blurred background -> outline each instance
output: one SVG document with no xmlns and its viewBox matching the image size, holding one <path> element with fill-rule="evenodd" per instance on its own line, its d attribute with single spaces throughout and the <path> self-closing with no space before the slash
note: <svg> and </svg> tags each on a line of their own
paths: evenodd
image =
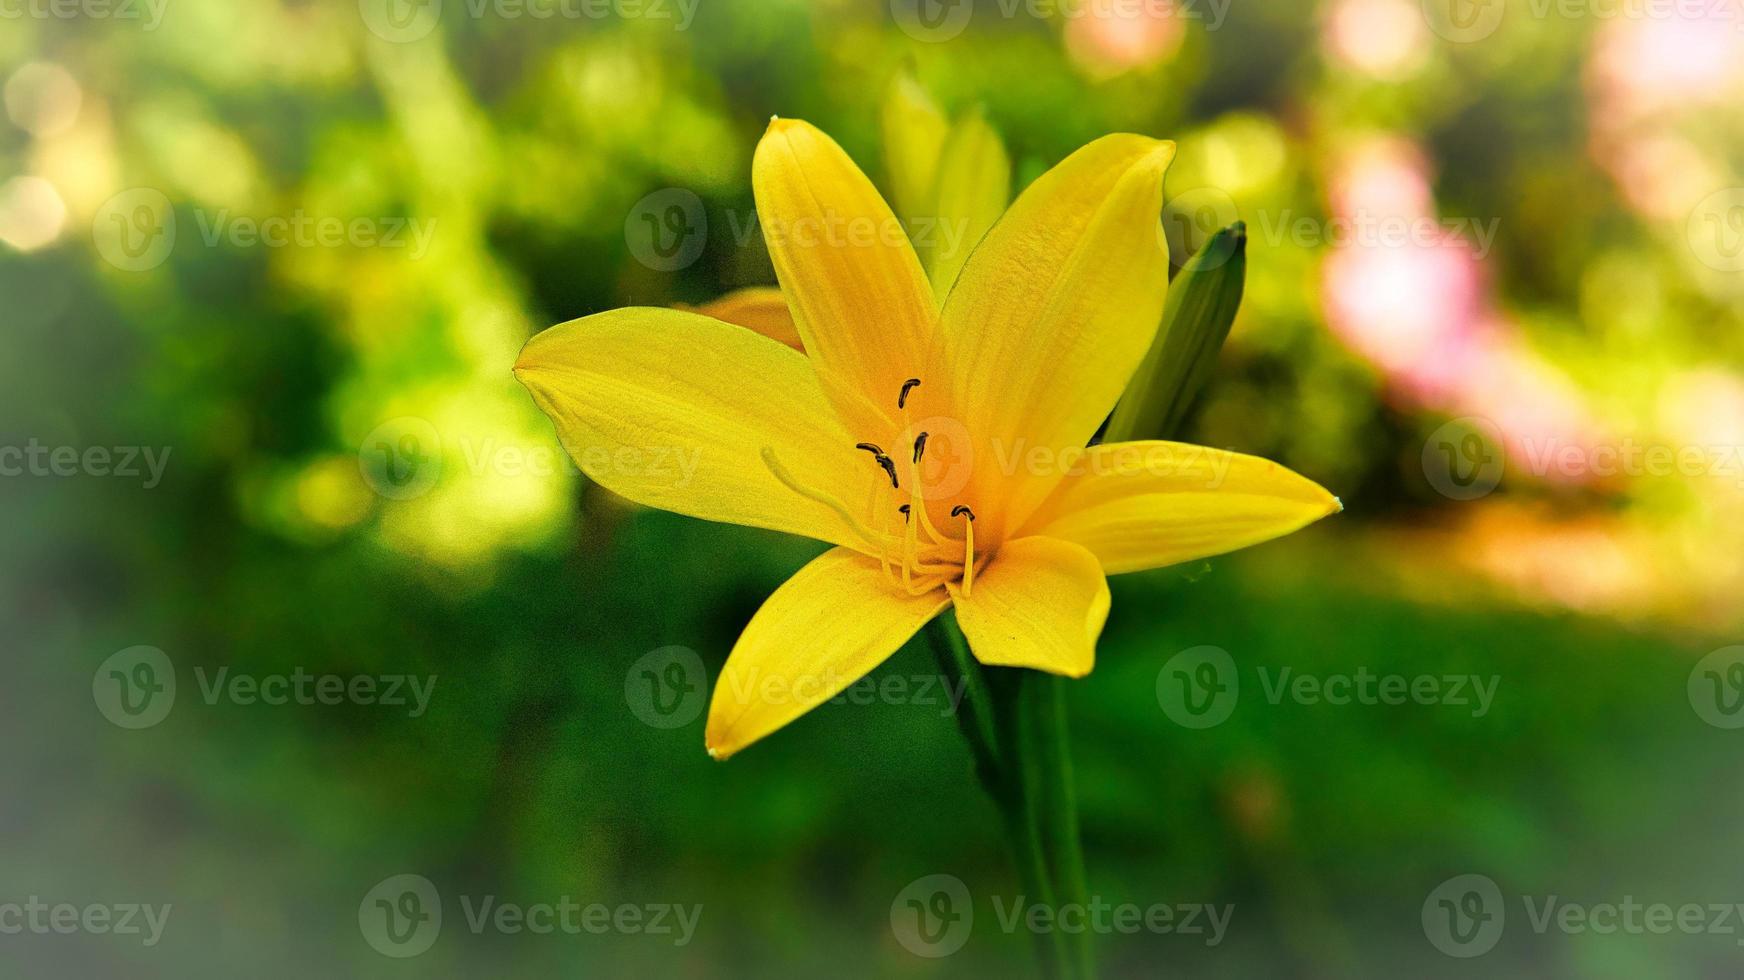
<svg viewBox="0 0 1744 980">
<path fill-rule="evenodd" d="M 817 545 L 638 509 L 587 483 L 508 370 L 526 337 L 552 323 L 627 304 L 703 303 L 737 286 L 773 283 L 748 188 L 750 153 L 771 114 L 808 118 L 836 137 L 888 191 L 879 118 L 893 78 L 906 69 L 950 117 L 978 108 L 1007 141 L 1019 185 L 1096 135 L 1129 130 L 1179 141 L 1168 185 L 1177 255 L 1237 216 L 1249 226 L 1247 299 L 1188 439 L 1277 459 L 1341 495 L 1347 511 L 1290 538 L 1219 560 L 1118 579 L 1097 670 L 1069 693 L 1091 891 L 1112 906 L 1230 909 L 1222 934 L 1150 927 L 1097 938 L 1106 975 L 1731 977 L 1744 959 L 1744 884 L 1737 773 L 1744 709 L 1744 8 L 1514 0 L 858 0 L 14 0 L 0 8 L 0 740 L 0 974 L 28 977 L 677 975 L 1031 976 L 1032 937 L 1001 922 L 1019 887 L 924 641 L 912 642 L 860 688 L 722 765 L 701 748 L 706 688 L 751 612 Z M 900 925 L 910 884 L 937 874 L 962 882 L 973 921 L 946 950 Z M 641 909 L 640 924 L 540 935 L 474 914 L 484 902 Z M 1202 649 L 1240 688 L 1207 717 L 1182 712 L 1168 666 Z M 1664 928 L 1597 925 L 1627 902 L 1703 910 Z M 1368 675 L 1430 692 L 1398 703 L 1328 694 Z M 131 903 L 170 907 L 156 936 L 117 928 Z M 651 929 L 652 909 L 701 906 L 693 931 Z"/>
</svg>

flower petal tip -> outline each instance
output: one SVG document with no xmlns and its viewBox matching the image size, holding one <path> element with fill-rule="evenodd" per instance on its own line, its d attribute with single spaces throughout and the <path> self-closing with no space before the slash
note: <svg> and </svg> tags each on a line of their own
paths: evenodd
<svg viewBox="0 0 1744 980">
<path fill-rule="evenodd" d="M 1172 163 L 1176 155 L 1176 143 L 1168 140 L 1158 140 L 1155 145 L 1144 159 L 1144 165 L 1159 173 L 1166 172 Z"/>
</svg>

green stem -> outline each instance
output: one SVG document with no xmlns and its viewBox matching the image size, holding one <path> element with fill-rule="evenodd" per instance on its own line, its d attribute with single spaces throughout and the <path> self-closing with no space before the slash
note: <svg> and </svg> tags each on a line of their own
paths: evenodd
<svg viewBox="0 0 1744 980">
<path fill-rule="evenodd" d="M 1087 907 L 1087 889 L 1072 780 L 1062 678 L 1027 669 L 983 668 L 971 654 L 953 616 L 948 613 L 931 622 L 927 632 L 945 680 L 960 687 L 959 724 L 971 748 L 980 782 L 999 808 L 1011 840 L 1025 900 L 1058 911 L 1060 901 Z M 1051 980 L 1090 980 L 1094 970 L 1088 933 L 1070 934 L 1058 928 L 1034 933 L 1042 974 Z"/>
<path fill-rule="evenodd" d="M 947 612 L 931 620 L 926 630 L 946 683 L 955 685 L 960 692 L 958 721 L 976 759 L 977 770 L 986 791 L 998 802 L 1004 793 L 1001 785 L 1003 764 L 997 729 L 996 710 L 984 671 L 971 654 L 952 613 Z"/>
<path fill-rule="evenodd" d="M 1044 779 L 1044 824 L 1053 860 L 1053 868 L 1060 901 L 1086 910 L 1089 904 L 1088 883 L 1083 856 L 1071 759 L 1065 699 L 1065 678 L 1031 671 L 1026 683 L 1029 704 L 1036 714 L 1040 748 L 1040 764 Z M 1085 930 L 1072 936 L 1078 975 L 1088 980 L 1095 975 L 1092 934 Z"/>
<path fill-rule="evenodd" d="M 1006 743 L 1010 748 L 1007 784 L 1011 791 L 1006 817 L 1011 825 L 1027 900 L 1053 910 L 1057 919 L 1058 907 L 1051 874 L 1043 818 L 1044 777 L 1041 757 L 1042 747 L 1036 714 L 1030 707 L 1031 677 L 1035 672 L 1024 669 L 1003 669 L 996 671 L 998 698 L 1003 708 Z M 1044 975 L 1057 978 L 1074 978 L 1074 961 L 1067 934 L 1056 926 L 1035 934 Z"/>
</svg>

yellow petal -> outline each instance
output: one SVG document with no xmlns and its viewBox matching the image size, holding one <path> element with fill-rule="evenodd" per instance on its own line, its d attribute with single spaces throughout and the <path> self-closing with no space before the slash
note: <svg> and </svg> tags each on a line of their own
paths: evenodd
<svg viewBox="0 0 1744 980">
<path fill-rule="evenodd" d="M 1107 575 L 1138 571 L 1220 554 L 1282 536 L 1343 508 L 1337 498 L 1315 483 L 1278 464 L 1256 457 L 1182 443 L 1145 441 L 1094 446 L 1028 524 L 1026 533 L 1042 534 L 1082 544 L 1100 560 Z"/>
<path fill-rule="evenodd" d="M 887 90 L 881 109 L 882 141 L 889 184 L 897 211 L 912 228 L 914 220 L 931 209 L 938 165 L 948 130 L 945 116 L 928 94 L 907 71 L 896 74 Z"/>
<path fill-rule="evenodd" d="M 882 663 L 950 601 L 943 588 L 915 597 L 890 583 L 877 561 L 840 547 L 817 557 L 776 590 L 752 618 L 733 649 L 714 687 L 705 737 L 707 749 L 714 758 L 724 758 L 780 728 L 835 695 Z"/>
<path fill-rule="evenodd" d="M 940 334 L 953 406 L 975 438 L 971 501 L 992 539 L 999 539 L 1040 503 L 1058 480 L 1057 465 L 1012 465 L 1014 461 L 1038 452 L 1055 454 L 1083 447 L 1111 410 L 1157 330 L 1167 286 L 1168 256 L 1160 225 L 1163 174 L 1175 151 L 1172 143 L 1118 133 L 1083 147 L 1028 186 L 970 256 L 943 308 Z"/>
<path fill-rule="evenodd" d="M 951 589 L 958 623 L 978 660 L 983 664 L 1031 668 L 1072 677 L 1087 675 L 1094 664 L 1095 645 L 1110 609 L 1110 596 L 1104 572 L 1094 556 L 1083 547 L 1066 541 L 1030 536 L 1005 542 L 983 571 L 978 571 L 969 596 L 956 586 Z"/>
<path fill-rule="evenodd" d="M 785 298 L 777 287 L 747 287 L 729 293 L 708 303 L 695 307 L 679 304 L 677 308 L 745 327 L 794 349 L 803 351 L 803 345 L 795 328 Z"/>
<path fill-rule="evenodd" d="M 928 230 L 917 223 L 910 226 L 927 245 L 921 249 L 936 298 L 945 298 L 969 255 L 1010 204 L 1010 163 L 1000 136 L 977 111 L 963 116 L 952 128 L 941 153 L 936 184 L 935 226 Z"/>
<path fill-rule="evenodd" d="M 904 380 L 914 376 L 934 330 L 936 315 L 929 286 L 905 231 L 870 182 L 833 140 L 805 122 L 773 120 L 754 154 L 753 183 L 759 219 L 778 278 L 804 346 L 838 411 L 860 438 L 883 438 L 896 414 L 896 402 Z"/>
<path fill-rule="evenodd" d="M 850 500 L 864 498 L 867 483 L 850 438 L 834 415 L 805 356 L 742 327 L 691 313 L 659 308 L 626 308 L 567 322 L 534 336 L 522 350 L 514 372 L 556 426 L 561 441 L 578 466 L 594 481 L 637 503 L 705 519 L 778 530 L 839 544 L 862 544 L 835 510 L 795 493 L 773 475 L 762 454 L 768 447 L 796 481 L 817 491 Z"/>
</svg>

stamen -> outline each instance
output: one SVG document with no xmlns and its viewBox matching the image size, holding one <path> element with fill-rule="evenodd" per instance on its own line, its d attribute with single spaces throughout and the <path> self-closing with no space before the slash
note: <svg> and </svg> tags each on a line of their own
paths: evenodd
<svg viewBox="0 0 1744 980">
<path fill-rule="evenodd" d="M 918 468 L 915 464 L 911 463 L 910 468 L 910 474 L 913 482 L 910 494 L 912 500 L 916 500 L 920 502 L 919 512 L 921 525 L 934 545 L 942 545 L 946 543 L 946 539 L 938 533 L 931 523 L 925 500 L 920 491 L 922 486 Z"/>
<path fill-rule="evenodd" d="M 948 574 L 957 570 L 956 566 L 945 564 L 922 561 L 917 552 L 911 563 L 913 568 L 918 571 Z M 898 511 L 903 514 L 906 525 L 912 512 L 911 504 L 903 504 L 898 506 Z"/>
<path fill-rule="evenodd" d="M 913 460 L 916 464 L 921 460 L 926 442 L 928 437 L 928 433 L 923 431 L 917 437 L 914 443 Z"/>
<path fill-rule="evenodd" d="M 911 586 L 905 587 L 905 591 L 912 596 L 920 596 L 932 591 L 948 580 L 941 576 L 932 576 L 918 580 Z"/>
<path fill-rule="evenodd" d="M 890 478 L 893 489 L 899 489 L 899 484 L 893 461 L 875 444 L 868 442 L 861 442 L 856 444 L 855 448 L 872 453 L 875 460 L 886 472 Z"/>
<path fill-rule="evenodd" d="M 965 555 L 963 565 L 963 591 L 966 598 L 972 595 L 975 565 L 974 531 L 975 517 L 972 510 L 966 505 L 957 505 L 951 512 L 951 517 L 966 516 L 965 533 Z"/>
<path fill-rule="evenodd" d="M 917 523 L 912 520 L 905 520 L 905 529 L 902 560 L 902 582 L 905 589 L 911 588 L 911 569 L 917 558 Z M 902 505 L 906 516 L 908 516 L 907 505 Z M 923 516 L 925 512 L 924 505 L 922 511 Z"/>
<path fill-rule="evenodd" d="M 899 489 L 900 487 L 895 466 L 889 455 L 880 454 L 875 457 L 876 462 L 885 470 L 889 477 L 893 489 Z"/>
<path fill-rule="evenodd" d="M 898 400 L 898 408 L 901 409 L 905 407 L 906 400 L 912 388 L 917 387 L 922 383 L 919 378 L 909 378 L 902 385 Z"/>
<path fill-rule="evenodd" d="M 888 512 L 881 506 L 882 494 L 881 482 L 874 476 L 869 496 L 873 510 L 878 516 L 877 520 L 879 540 L 878 554 L 881 570 L 888 581 L 895 584 L 895 577 L 890 566 L 887 543 L 889 536 L 888 523 Z"/>
<path fill-rule="evenodd" d="M 762 461 L 776 479 L 798 495 L 828 507 L 839 515 L 870 547 L 881 547 L 881 539 L 851 513 L 840 501 L 820 491 L 807 487 L 800 483 L 781 465 L 772 448 L 765 446 L 760 452 Z"/>
</svg>

